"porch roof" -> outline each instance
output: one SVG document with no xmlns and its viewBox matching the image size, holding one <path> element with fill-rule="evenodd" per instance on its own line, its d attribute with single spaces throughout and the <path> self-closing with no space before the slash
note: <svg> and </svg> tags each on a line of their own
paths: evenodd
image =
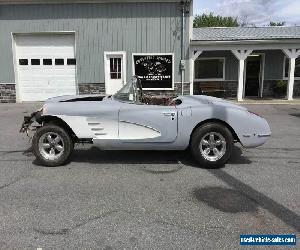
<svg viewBox="0 0 300 250">
<path fill-rule="evenodd" d="M 276 40 L 287 39 L 285 40 L 294 39 L 300 39 L 300 26 L 294 26 L 290 27 L 223 27 L 193 28 L 193 41 L 237 41 L 270 40 Z"/>
</svg>

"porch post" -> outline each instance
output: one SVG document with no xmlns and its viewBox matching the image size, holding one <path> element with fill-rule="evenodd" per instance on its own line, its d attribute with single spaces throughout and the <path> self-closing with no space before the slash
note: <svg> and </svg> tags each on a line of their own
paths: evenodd
<svg viewBox="0 0 300 250">
<path fill-rule="evenodd" d="M 300 49 L 283 49 L 283 51 L 289 59 L 289 73 L 288 78 L 287 95 L 287 100 L 293 100 L 294 79 L 295 69 L 295 63 L 296 59 L 300 54 Z"/>
<path fill-rule="evenodd" d="M 243 101 L 244 81 L 244 75 L 245 63 L 245 59 L 240 59 L 239 61 L 239 65 L 238 82 L 238 87 L 237 100 L 239 101 Z"/>
<path fill-rule="evenodd" d="M 194 74 L 195 60 L 200 56 L 203 51 L 201 50 L 195 51 L 197 50 L 190 50 L 190 78 L 189 76 L 190 84 L 190 95 L 193 95 L 194 89 Z"/>
<path fill-rule="evenodd" d="M 232 52 L 236 57 L 239 61 L 239 66 L 238 83 L 238 89 L 237 100 L 239 101 L 243 101 L 244 83 L 244 77 L 245 61 L 248 56 L 252 53 L 252 50 L 232 50 Z"/>
<path fill-rule="evenodd" d="M 289 76 L 288 80 L 287 95 L 287 100 L 292 100 L 293 98 L 294 81 L 295 67 L 295 62 L 296 58 L 294 57 L 290 58 L 289 59 Z"/>
</svg>

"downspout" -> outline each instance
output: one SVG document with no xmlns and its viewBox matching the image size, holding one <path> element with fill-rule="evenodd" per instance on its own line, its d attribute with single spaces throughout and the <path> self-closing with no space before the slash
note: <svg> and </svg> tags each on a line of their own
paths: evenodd
<svg viewBox="0 0 300 250">
<path fill-rule="evenodd" d="M 180 2 L 181 6 L 181 10 L 182 14 L 181 19 L 181 59 L 180 63 L 181 77 L 181 95 L 184 95 L 184 88 L 185 70 L 185 57 L 184 53 L 185 41 L 184 37 L 185 29 L 185 2 L 183 1 Z"/>
</svg>

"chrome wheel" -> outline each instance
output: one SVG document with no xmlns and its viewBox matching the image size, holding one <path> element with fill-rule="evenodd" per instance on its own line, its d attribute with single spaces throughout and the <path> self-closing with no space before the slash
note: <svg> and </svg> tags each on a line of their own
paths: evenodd
<svg viewBox="0 0 300 250">
<path fill-rule="evenodd" d="M 55 160 L 59 159 L 64 152 L 64 143 L 62 138 L 59 134 L 52 132 L 47 132 L 40 137 L 38 145 L 39 145 L 39 151 L 43 158 L 49 160 Z"/>
<path fill-rule="evenodd" d="M 217 161 L 223 157 L 226 152 L 226 141 L 224 137 L 219 133 L 215 132 L 209 132 L 202 137 L 199 146 L 201 154 L 206 160 L 213 162 Z"/>
</svg>

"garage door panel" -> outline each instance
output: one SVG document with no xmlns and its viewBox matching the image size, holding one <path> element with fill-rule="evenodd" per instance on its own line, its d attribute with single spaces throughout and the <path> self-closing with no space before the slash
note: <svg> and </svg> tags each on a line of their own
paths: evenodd
<svg viewBox="0 0 300 250">
<path fill-rule="evenodd" d="M 47 79 L 45 79 L 45 75 L 41 74 L 35 74 L 29 75 L 31 74 L 25 74 L 20 77 L 19 80 L 25 81 L 36 80 L 44 81 L 42 80 L 49 81 L 55 80 L 60 81 L 64 81 L 71 80 L 75 82 L 75 79 L 72 77 L 68 75 L 61 73 L 63 74 L 57 74 L 47 75 Z M 63 78 L 64 79 L 59 79 L 59 78 Z"/>
<path fill-rule="evenodd" d="M 39 52 L 36 51 L 36 48 L 32 47 L 29 48 L 20 50 L 17 50 L 18 53 L 24 57 L 29 57 L 33 58 L 35 57 L 40 58 L 38 57 L 43 57 L 43 58 L 47 56 L 47 57 L 52 56 L 49 58 L 60 58 L 63 56 L 75 57 L 74 56 L 74 49 L 72 48 L 59 48 L 57 47 L 53 48 L 41 47 L 39 48 Z"/>
<path fill-rule="evenodd" d="M 29 47 L 37 45 L 42 46 L 70 46 L 74 44 L 74 35 L 72 34 L 62 34 L 64 35 L 48 33 L 50 34 L 30 35 L 23 35 L 21 36 L 25 39 L 20 39 L 16 40 L 16 45 L 23 47 Z M 31 39 L 34 38 L 33 40 Z"/>
<path fill-rule="evenodd" d="M 29 80 L 33 79 L 33 80 L 37 79 L 36 80 L 42 79 L 40 80 L 52 80 L 53 79 L 62 81 L 60 80 L 63 80 L 70 79 L 75 81 L 74 77 L 72 75 L 76 73 L 74 71 L 69 72 L 65 72 L 61 71 L 63 72 L 52 73 L 54 72 L 49 73 L 47 72 L 33 73 L 33 74 L 29 72 L 28 74 L 22 73 L 19 79 Z M 45 73 L 47 76 L 47 78 L 45 79 Z"/>
<path fill-rule="evenodd" d="M 51 97 L 62 95 L 76 94 L 76 65 L 67 65 L 67 59 L 75 59 L 75 40 L 74 35 L 62 34 L 46 34 L 44 35 L 19 35 L 15 37 L 16 45 L 16 54 L 17 62 L 21 59 L 28 61 L 28 65 L 18 65 L 18 74 L 19 94 L 21 101 L 43 101 Z M 61 60 L 55 61 L 55 59 L 63 59 L 63 65 L 55 65 L 62 63 Z M 31 65 L 31 63 L 39 64 L 37 65 Z M 43 59 L 48 59 L 44 63 Z M 33 61 L 30 59 L 38 59 Z"/>
<path fill-rule="evenodd" d="M 24 84 L 21 86 L 20 87 L 20 88 L 25 89 L 30 89 L 32 87 L 38 86 L 45 87 L 48 83 L 48 81 L 44 81 L 38 80 L 30 79 L 28 80 L 23 80 Z"/>
<path fill-rule="evenodd" d="M 58 87 L 60 88 L 60 92 L 66 90 L 71 90 L 73 91 L 74 89 L 72 85 L 71 84 L 68 86 L 64 85 L 62 86 L 61 84 L 57 83 L 55 83 L 53 88 L 46 88 L 48 89 L 52 91 L 52 92 L 56 90 L 57 86 Z"/>
<path fill-rule="evenodd" d="M 74 70 L 70 70 L 66 68 L 64 69 L 56 69 L 45 71 L 46 72 L 51 76 L 55 76 L 59 75 L 64 76 L 71 76 L 75 74 L 75 68 Z"/>
</svg>

